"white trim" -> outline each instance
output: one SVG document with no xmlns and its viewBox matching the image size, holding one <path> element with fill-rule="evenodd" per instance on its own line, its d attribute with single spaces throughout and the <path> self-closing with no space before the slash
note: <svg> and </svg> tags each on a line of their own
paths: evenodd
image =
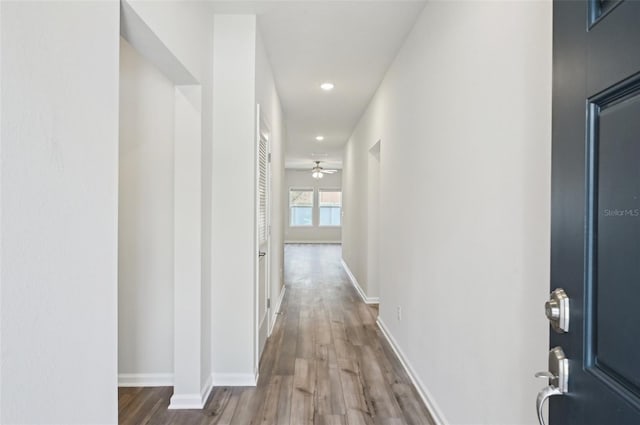
<svg viewBox="0 0 640 425">
<path fill-rule="evenodd" d="M 299 241 L 285 240 L 284 244 L 341 244 L 341 240 L 335 241 L 331 241 L 323 240 L 317 241 L 309 240 Z"/>
<path fill-rule="evenodd" d="M 287 288 L 285 284 L 281 289 L 280 294 L 277 303 L 274 309 L 272 309 L 273 314 L 272 315 L 272 319 L 270 323 L 269 336 L 271 335 L 275 326 L 277 319 L 278 314 L 280 311 L 284 297 Z"/>
<path fill-rule="evenodd" d="M 270 335 L 269 324 L 269 309 L 265 309 L 264 315 L 260 321 L 258 328 L 256 333 L 257 337 L 256 347 L 258 352 L 258 358 L 257 365 L 259 365 L 261 359 L 265 349 L 267 345 L 268 339 Z M 260 348 L 260 337 L 263 331 L 263 327 L 267 327 L 264 330 L 264 345 Z M 254 371 L 257 367 L 259 366 L 254 366 Z"/>
<path fill-rule="evenodd" d="M 210 374 L 207 379 L 207 380 L 201 390 L 201 394 L 202 406 L 203 409 L 207 401 L 213 388 L 213 376 Z"/>
<path fill-rule="evenodd" d="M 368 297 L 359 284 L 356 278 L 353 274 L 344 260 L 345 259 L 341 259 L 341 263 L 351 282 L 354 287 L 362 299 L 366 304 L 379 304 L 380 301 L 379 297 Z"/>
<path fill-rule="evenodd" d="M 175 394 L 171 397 L 170 401 L 170 405 L 168 407 L 169 410 L 194 409 L 202 409 L 204 406 L 200 394 L 194 393 L 196 394 L 187 394 L 179 395 Z"/>
<path fill-rule="evenodd" d="M 256 257 L 255 268 L 255 291 L 254 295 L 255 303 L 255 319 L 256 325 L 254 343 L 254 372 L 257 376 L 261 357 L 266 346 L 270 333 L 271 321 L 269 301 L 271 297 L 271 252 L 273 247 L 272 230 L 272 166 L 271 162 L 272 146 L 270 139 L 271 127 L 263 113 L 261 105 L 256 103 L 256 138 L 255 147 L 256 173 L 254 177 L 256 197 L 255 213 L 256 231 L 255 252 L 261 251 L 261 247 L 265 246 L 266 257 L 262 258 Z M 259 189 L 261 164 L 260 157 L 260 148 L 264 141 L 266 157 L 264 162 L 265 172 L 265 211 L 266 239 L 262 241 L 259 232 L 260 193 Z M 266 299 L 259 299 L 260 286 L 264 284 Z M 261 305 L 265 307 L 264 317 L 259 317 Z M 263 281 L 261 282 L 260 268 L 264 267 Z M 261 338 L 264 334 L 264 345 L 260 348 Z M 265 327 L 263 335 L 263 327 Z"/>
<path fill-rule="evenodd" d="M 258 328 L 258 335 L 260 330 L 261 329 L 265 323 L 266 318 L 267 320 L 268 314 L 268 310 L 265 310 L 265 313 L 264 313 L 262 318 L 259 323 Z M 268 335 L 267 336 L 268 338 Z"/>
<path fill-rule="evenodd" d="M 397 343 L 389 331 L 380 317 L 379 316 L 376 323 L 391 347 L 417 391 L 432 417 L 436 425 L 444 425 L 448 423 L 446 420 L 442 411 L 436 404 L 432 395 L 421 380 Z"/>
<path fill-rule="evenodd" d="M 118 375 L 118 387 L 153 387 L 174 386 L 174 375 L 171 373 L 143 373 L 139 374 L 123 373 Z"/>
<path fill-rule="evenodd" d="M 277 304 L 274 311 L 277 313 L 280 312 L 280 311 L 282 304 L 287 288 L 287 286 L 283 284 Z"/>
<path fill-rule="evenodd" d="M 232 373 L 212 373 L 213 386 L 218 387 L 252 387 L 257 385 L 257 374 L 253 374 L 247 373 L 248 374 Z"/>
<path fill-rule="evenodd" d="M 253 300 L 254 304 L 254 336 L 253 357 L 254 369 L 259 363 L 260 354 L 259 351 L 259 332 L 260 326 L 259 309 L 260 299 L 259 301 L 260 285 L 260 262 L 261 258 L 257 255 L 260 250 L 261 243 L 259 235 L 259 227 L 258 223 L 259 217 L 259 176 L 260 169 L 259 152 L 259 148 L 261 140 L 260 130 L 261 114 L 261 105 L 258 103 L 255 110 L 255 122 L 254 159 L 255 163 L 253 180 L 254 188 L 254 243 L 254 288 Z M 217 385 L 215 375 L 213 379 L 216 386 Z M 265 266 L 265 273 L 267 273 L 266 264 Z M 264 261 L 269 261 L 265 257 Z"/>
<path fill-rule="evenodd" d="M 192 409 L 203 409 L 208 399 L 213 388 L 213 379 L 212 375 L 209 375 L 199 394 L 193 394 L 173 395 L 170 400 L 169 410 Z"/>
</svg>

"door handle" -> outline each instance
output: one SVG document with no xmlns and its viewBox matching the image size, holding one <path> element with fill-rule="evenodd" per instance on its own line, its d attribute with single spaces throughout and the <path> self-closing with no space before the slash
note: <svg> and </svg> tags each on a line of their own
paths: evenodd
<svg viewBox="0 0 640 425">
<path fill-rule="evenodd" d="M 545 425 L 543 414 L 543 406 L 545 401 L 552 396 L 564 394 L 556 387 L 549 385 L 542 390 L 538 393 L 536 403 L 536 407 L 539 423 L 541 425 Z"/>
<path fill-rule="evenodd" d="M 258 256 L 261 258 L 266 256 L 266 252 L 259 251 Z"/>
<path fill-rule="evenodd" d="M 561 347 L 554 347 L 549 353 L 549 358 L 548 363 L 549 371 L 539 372 L 535 374 L 535 378 L 545 378 L 549 380 L 549 385 L 541 390 L 538 394 L 536 400 L 536 411 L 540 425 L 545 425 L 543 415 L 543 409 L 544 403 L 549 397 L 566 394 L 568 390 L 569 366 L 569 361 L 566 357 Z"/>
</svg>

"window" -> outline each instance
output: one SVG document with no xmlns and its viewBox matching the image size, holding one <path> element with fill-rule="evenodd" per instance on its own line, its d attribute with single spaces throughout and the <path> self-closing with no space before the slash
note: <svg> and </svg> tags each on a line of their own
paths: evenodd
<svg viewBox="0 0 640 425">
<path fill-rule="evenodd" d="M 341 208 L 342 192 L 338 190 L 320 189 L 319 194 L 320 219 L 319 226 L 341 226 Z"/>
<path fill-rule="evenodd" d="M 313 226 L 314 189 L 291 189 L 289 193 L 290 221 L 290 226 Z"/>
</svg>

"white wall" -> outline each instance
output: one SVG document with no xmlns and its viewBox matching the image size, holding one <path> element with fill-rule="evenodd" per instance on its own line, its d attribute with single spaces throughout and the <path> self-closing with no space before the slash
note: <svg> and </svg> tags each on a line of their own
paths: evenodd
<svg viewBox="0 0 640 425">
<path fill-rule="evenodd" d="M 536 424 L 533 406 L 537 392 L 544 384 L 532 378 L 535 371 L 546 369 L 548 325 L 541 309 L 547 295 L 549 268 L 550 135 L 551 113 L 551 2 L 429 2 L 345 149 L 345 259 L 354 272 L 366 263 L 354 249 L 367 247 L 366 236 L 356 222 L 361 193 L 368 185 L 361 179 L 370 146 L 381 139 L 380 168 L 380 319 L 408 361 L 442 422 L 454 424 Z M 402 307 L 402 320 L 397 320 L 397 307 Z"/>
<path fill-rule="evenodd" d="M 171 399 L 171 408 L 200 408 L 204 406 L 206 394 L 202 394 L 201 372 L 203 360 L 201 347 L 202 323 L 202 273 L 201 195 L 201 86 L 177 86 L 175 90 L 174 115 L 174 223 L 174 318 L 174 393 Z"/>
<path fill-rule="evenodd" d="M 255 362 L 255 260 L 257 249 L 255 242 L 255 154 L 256 104 L 255 100 L 256 46 L 256 15 L 214 15 L 213 62 L 213 152 L 212 252 L 212 312 L 214 352 L 212 353 L 214 385 L 255 384 L 256 367 Z"/>
<path fill-rule="evenodd" d="M 161 72 L 143 58 L 125 41 L 121 39 L 120 74 L 120 153 L 118 258 L 119 262 L 118 304 L 119 316 L 119 374 L 173 374 L 174 262 L 174 86 Z"/>
<path fill-rule="evenodd" d="M 378 141 L 369 151 L 367 157 L 367 228 L 367 250 L 366 248 L 367 266 L 366 293 L 368 297 L 374 299 L 379 297 L 379 267 L 380 259 L 379 255 L 380 223 L 379 219 L 380 213 L 380 163 L 381 159 L 380 155 L 381 141 Z"/>
<path fill-rule="evenodd" d="M 211 383 L 212 322 L 211 309 L 212 302 L 211 287 L 211 216 L 212 194 L 212 162 L 213 114 L 212 110 L 213 88 L 212 84 L 213 72 L 213 16 L 210 6 L 204 2 L 165 1 L 156 2 L 129 0 L 122 3 L 124 19 L 122 28 L 126 35 L 134 40 L 142 55 L 150 61 L 176 84 L 199 84 L 201 96 L 201 237 L 201 264 L 200 313 L 201 317 L 200 334 L 200 375 L 201 394 L 206 395 Z M 189 297 L 191 301 L 182 300 L 188 308 L 193 297 Z"/>
<path fill-rule="evenodd" d="M 119 7 L 117 2 L 1 2 L 1 110 L 1 222 L 0 279 L 2 360 L 0 364 L 1 423 L 9 424 L 117 424 L 117 236 L 118 170 L 118 47 Z"/>
<path fill-rule="evenodd" d="M 201 200 L 202 210 L 201 221 L 202 241 L 202 266 L 201 306 L 202 316 L 201 339 L 201 357 L 202 361 L 201 374 L 201 381 L 204 388 L 211 383 L 212 371 L 213 332 L 212 315 L 212 215 L 213 175 L 212 165 L 213 159 L 213 37 L 213 29 L 214 21 L 212 13 L 201 11 L 198 15 L 205 29 L 199 42 L 203 61 L 201 66 L 202 72 L 201 89 L 202 113 L 201 117 L 202 131 L 201 163 L 202 179 L 201 185 L 202 195 Z M 203 7 L 209 7 L 205 3 Z"/>
<path fill-rule="evenodd" d="M 212 47 L 208 43 L 211 36 L 210 8 L 203 2 L 192 2 L 181 0 L 166 0 L 161 2 L 144 0 L 125 0 L 127 6 L 132 8 L 144 21 L 153 32 L 196 81 L 202 82 L 207 79 L 208 65 L 211 54 L 210 50 L 205 54 L 207 47 Z"/>
<path fill-rule="evenodd" d="M 212 375 L 217 384 L 250 382 L 255 376 L 253 360 L 255 328 L 254 305 L 254 274 L 247 267 L 256 255 L 253 236 L 255 221 L 253 208 L 254 186 L 254 160 L 255 103 L 259 102 L 270 121 L 272 149 L 274 186 L 281 187 L 282 176 L 277 175 L 282 163 L 282 141 L 285 136 L 280 107 L 267 58 L 256 33 L 255 16 L 213 16 L 206 3 L 173 1 L 167 2 L 149 2 L 130 0 L 125 5 L 141 17 L 153 33 L 139 35 L 143 46 L 153 42 L 156 36 L 170 55 L 157 55 L 152 58 L 162 65 L 168 58 L 178 60 L 184 70 L 202 85 L 202 201 L 201 378 L 204 391 Z M 274 249 L 271 258 L 272 281 L 278 283 L 282 278 L 282 255 L 281 250 Z M 274 220 L 272 232 L 275 248 L 282 242 L 282 225 Z M 273 217 L 279 217 L 279 203 L 272 203 Z M 229 323 L 229 316 L 237 326 L 227 330 L 222 324 Z M 271 283 L 274 296 L 279 295 L 279 285 Z M 165 75 L 174 75 L 176 67 L 171 67 L 167 73 L 162 66 Z M 271 195 L 276 198 L 283 195 L 276 189 Z M 237 77 L 236 84 L 228 83 Z"/>
<path fill-rule="evenodd" d="M 269 131 L 269 140 L 271 152 L 271 191 L 270 195 L 271 237 L 271 249 L 269 255 L 270 267 L 271 291 L 270 295 L 272 309 L 271 326 L 275 322 L 278 304 L 284 285 L 283 273 L 284 265 L 284 214 L 283 210 L 284 150 L 286 136 L 286 131 L 282 109 L 271 68 L 261 35 L 258 31 L 256 42 L 256 102 L 260 104 L 262 118 Z"/>
<path fill-rule="evenodd" d="M 285 221 L 285 241 L 288 243 L 316 243 L 321 242 L 340 243 L 342 238 L 342 231 L 341 227 L 322 227 L 318 225 L 319 220 L 318 205 L 318 189 L 342 189 L 342 171 L 331 175 L 326 175 L 321 179 L 314 179 L 311 174 L 310 170 L 299 170 L 287 169 L 285 172 L 283 211 Z M 310 227 L 301 227 L 291 226 L 289 204 L 289 190 L 292 188 L 314 188 L 314 226 Z"/>
<path fill-rule="evenodd" d="M 367 297 L 373 297 L 377 296 L 368 286 L 368 265 L 372 260 L 368 256 L 369 240 L 368 216 L 369 212 L 368 186 L 369 148 L 377 142 L 378 132 L 368 128 L 383 122 L 379 119 L 373 120 L 365 115 L 346 146 L 344 152 L 344 166 L 342 171 L 343 195 L 342 257 Z"/>
</svg>

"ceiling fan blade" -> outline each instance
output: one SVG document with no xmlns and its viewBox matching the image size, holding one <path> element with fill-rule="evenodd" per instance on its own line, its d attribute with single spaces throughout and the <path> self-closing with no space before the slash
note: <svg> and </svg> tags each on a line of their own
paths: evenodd
<svg viewBox="0 0 640 425">
<path fill-rule="evenodd" d="M 333 174 L 338 172 L 338 170 L 328 169 L 330 170 L 322 170 L 323 173 L 328 174 Z"/>
</svg>

